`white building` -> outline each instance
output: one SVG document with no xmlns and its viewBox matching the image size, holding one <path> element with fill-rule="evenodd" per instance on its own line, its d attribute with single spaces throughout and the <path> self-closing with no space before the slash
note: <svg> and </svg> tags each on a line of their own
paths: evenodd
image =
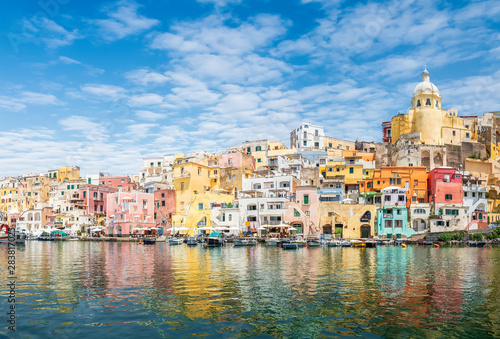
<svg viewBox="0 0 500 339">
<path fill-rule="evenodd" d="M 143 164 L 141 170 L 139 174 L 139 182 L 141 187 L 150 182 L 160 182 L 169 185 L 169 188 L 173 188 L 173 167 L 175 162 L 176 156 L 174 155 L 168 155 L 164 156 L 143 158 Z"/>
<path fill-rule="evenodd" d="M 323 127 L 318 125 L 313 125 L 309 123 L 303 123 L 300 125 L 290 133 L 290 145 L 300 151 L 313 150 L 324 150 L 325 146 L 324 141 L 325 136 Z"/>
</svg>

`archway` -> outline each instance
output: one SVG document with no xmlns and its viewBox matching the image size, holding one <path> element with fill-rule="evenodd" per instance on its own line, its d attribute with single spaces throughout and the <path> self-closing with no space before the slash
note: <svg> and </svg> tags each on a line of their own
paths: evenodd
<svg viewBox="0 0 500 339">
<path fill-rule="evenodd" d="M 360 229 L 361 231 L 361 238 L 369 238 L 371 234 L 371 229 L 370 225 L 364 224 L 366 225 L 362 225 Z"/>
<path fill-rule="evenodd" d="M 415 219 L 413 222 L 413 230 L 417 232 L 421 232 L 426 230 L 427 229 L 427 225 L 424 219 Z"/>
<path fill-rule="evenodd" d="M 122 234 L 122 228 L 119 224 L 117 227 L 116 225 L 116 234 L 119 236 L 123 235 Z"/>
<path fill-rule="evenodd" d="M 441 152 L 440 151 L 436 151 L 434 154 L 434 168 L 441 167 L 443 166 L 443 156 Z"/>
<path fill-rule="evenodd" d="M 430 169 L 430 151 L 428 150 L 423 150 L 421 154 L 421 165 L 427 167 L 427 171 L 431 170 Z"/>
</svg>

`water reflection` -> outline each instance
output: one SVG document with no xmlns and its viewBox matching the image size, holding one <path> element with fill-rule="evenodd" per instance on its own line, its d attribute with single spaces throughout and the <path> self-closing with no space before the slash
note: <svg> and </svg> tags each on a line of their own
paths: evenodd
<svg viewBox="0 0 500 339">
<path fill-rule="evenodd" d="M 383 247 L 374 249 L 342 248 L 318 248 L 289 251 L 261 246 L 246 248 L 223 247 L 206 249 L 202 247 L 170 246 L 166 244 L 143 246 L 133 243 L 65 242 L 28 242 L 17 254 L 18 278 L 19 334 L 43 338 L 52 335 L 75 338 L 97 335 L 104 337 L 129 336 L 134 333 L 150 337 L 186 337 L 194 335 L 234 337 L 268 335 L 275 337 L 323 337 L 343 335 L 373 335 L 386 337 L 447 336 L 494 336 L 499 334 L 500 318 L 497 304 L 500 300 L 500 249 L 474 248 Z M 6 254 L 0 258 L 1 267 L 6 267 Z M 0 275 L 5 282 L 8 274 L 4 269 Z M 6 292 L 6 284 L 2 284 L 2 293 Z M 1 334 L 10 334 L 2 328 Z"/>
</svg>

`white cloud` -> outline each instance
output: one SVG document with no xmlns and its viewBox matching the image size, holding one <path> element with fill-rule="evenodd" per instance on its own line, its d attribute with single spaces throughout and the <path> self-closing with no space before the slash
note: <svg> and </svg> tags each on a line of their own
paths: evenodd
<svg viewBox="0 0 500 339">
<path fill-rule="evenodd" d="M 197 0 L 197 2 L 202 3 L 211 3 L 219 7 L 224 7 L 228 5 L 229 4 L 238 4 L 242 2 L 242 0 Z"/>
<path fill-rule="evenodd" d="M 138 110 L 134 111 L 136 116 L 140 119 L 146 120 L 149 121 L 155 121 L 163 119 L 167 117 L 167 115 L 166 114 L 156 113 L 151 111 L 143 110 Z"/>
<path fill-rule="evenodd" d="M 102 33 L 103 38 L 110 41 L 121 39 L 130 35 L 136 35 L 146 31 L 159 24 L 159 20 L 147 18 L 137 13 L 138 5 L 131 2 L 122 2 L 117 3 L 116 7 L 106 12 L 110 19 L 104 19 L 94 20 L 95 24 L 99 26 Z"/>
<path fill-rule="evenodd" d="M 68 57 L 62 56 L 61 55 L 58 59 L 59 62 L 66 64 L 80 64 L 82 63 L 78 61 Z"/>
<path fill-rule="evenodd" d="M 169 80 L 168 77 L 163 74 L 143 68 L 127 72 L 125 76 L 128 80 L 135 84 L 144 86 L 153 85 L 158 85 L 163 84 Z"/>
<path fill-rule="evenodd" d="M 62 105 L 62 103 L 53 95 L 24 91 L 26 92 L 22 92 L 22 96 L 19 100 L 24 103 L 27 103 L 37 105 Z"/>
<path fill-rule="evenodd" d="M 59 47 L 71 45 L 74 40 L 83 38 L 76 29 L 69 31 L 55 22 L 42 16 L 38 17 L 34 17 L 29 20 L 25 19 L 22 20 L 23 38 L 38 44 L 38 43 L 43 42 L 49 49 L 55 49 Z"/>
<path fill-rule="evenodd" d="M 121 87 L 112 85 L 94 84 L 86 84 L 80 87 L 83 92 L 84 92 L 106 100 L 116 100 L 121 98 L 126 95 L 127 90 Z"/>
<path fill-rule="evenodd" d="M 26 108 L 26 105 L 23 104 L 19 102 L 16 99 L 8 97 L 0 97 L 0 108 L 4 109 L 9 111 L 16 112 L 20 111 Z"/>
<path fill-rule="evenodd" d="M 137 95 L 130 97 L 130 101 L 131 105 L 136 106 L 140 106 L 153 105 L 162 103 L 163 99 L 163 97 L 157 94 L 151 93 L 147 93 L 143 94 Z"/>
</svg>

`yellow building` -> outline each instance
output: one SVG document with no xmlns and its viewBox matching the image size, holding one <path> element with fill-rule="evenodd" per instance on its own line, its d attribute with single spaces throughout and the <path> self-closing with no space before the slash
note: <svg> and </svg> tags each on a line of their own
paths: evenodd
<svg viewBox="0 0 500 339">
<path fill-rule="evenodd" d="M 463 139 L 471 139 L 471 131 L 464 127 L 463 119 L 459 117 L 455 109 L 446 110 L 442 109 L 441 103 L 442 99 L 438 89 L 430 80 L 430 75 L 425 69 L 422 75 L 422 82 L 416 86 L 412 99 L 412 105 L 407 114 L 400 114 L 393 117 L 391 121 L 392 144 L 396 143 L 401 135 L 411 133 L 419 133 L 421 143 L 431 145 L 440 145 L 449 144 L 460 145 Z"/>
<path fill-rule="evenodd" d="M 17 189 L 15 188 L 10 187 L 6 187 L 4 188 L 0 188 L 0 212 L 17 211 L 18 211 L 18 198 Z"/>
<path fill-rule="evenodd" d="M 347 204 L 342 204 L 335 202 L 320 202 L 318 209 L 319 224 L 321 229 L 331 229 L 336 236 L 348 239 L 367 238 L 373 237 L 376 233 L 375 225 L 376 211 L 375 205 Z"/>
<path fill-rule="evenodd" d="M 57 171 L 57 173 L 54 169 L 53 171 L 49 171 L 49 178 L 52 179 L 57 178 L 58 182 L 62 182 L 66 179 L 69 181 L 79 180 L 80 178 L 80 168 L 77 166 L 68 166 L 66 167 L 60 167 Z"/>
<path fill-rule="evenodd" d="M 188 234 L 195 234 L 197 227 L 209 226 L 211 224 L 210 219 L 211 212 L 210 207 L 210 202 L 227 203 L 233 203 L 233 195 L 220 188 L 220 178 L 219 157 L 210 157 L 206 158 L 193 158 L 179 159 L 174 166 L 174 188 L 176 192 L 176 214 L 172 219 L 173 227 L 184 227 L 189 228 Z"/>
</svg>

